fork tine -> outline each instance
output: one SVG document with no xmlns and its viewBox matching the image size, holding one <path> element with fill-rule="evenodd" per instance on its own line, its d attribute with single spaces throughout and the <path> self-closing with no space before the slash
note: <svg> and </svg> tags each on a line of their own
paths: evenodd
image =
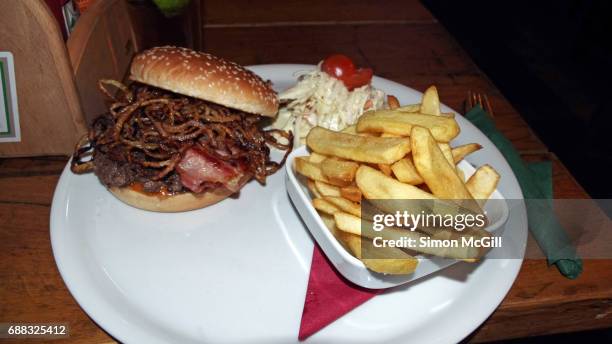
<svg viewBox="0 0 612 344">
<path fill-rule="evenodd" d="M 490 103 L 487 95 L 485 93 L 484 95 L 485 107 L 485 111 L 492 117 L 494 117 L 494 115 L 492 107 Z"/>
<path fill-rule="evenodd" d="M 467 97 L 465 104 L 467 108 L 466 113 L 470 109 L 477 105 L 479 105 L 490 117 L 494 117 L 493 110 L 488 97 L 485 93 L 474 92 L 469 89 Z"/>
<path fill-rule="evenodd" d="M 472 109 L 473 106 L 471 96 L 472 98 L 472 94 L 471 90 L 468 90 L 468 93 L 466 101 L 466 107 L 467 107 L 465 112 L 466 112 Z"/>
</svg>

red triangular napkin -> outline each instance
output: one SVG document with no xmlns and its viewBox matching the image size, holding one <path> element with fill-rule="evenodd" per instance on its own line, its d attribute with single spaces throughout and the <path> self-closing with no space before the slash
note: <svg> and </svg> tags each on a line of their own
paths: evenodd
<svg viewBox="0 0 612 344">
<path fill-rule="evenodd" d="M 310 273 L 307 291 L 305 299 L 298 339 L 302 341 L 321 329 L 331 323 L 376 295 L 380 294 L 383 290 L 366 289 L 358 286 L 345 279 L 333 266 L 324 255 L 319 246 L 315 244 Z"/>
</svg>

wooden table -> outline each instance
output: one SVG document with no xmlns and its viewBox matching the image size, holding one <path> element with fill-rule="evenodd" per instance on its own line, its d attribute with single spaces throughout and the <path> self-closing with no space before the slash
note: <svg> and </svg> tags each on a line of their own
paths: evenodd
<svg viewBox="0 0 612 344">
<path fill-rule="evenodd" d="M 358 65 L 373 67 L 377 74 L 421 90 L 432 84 L 437 85 L 442 101 L 453 108 L 461 109 L 468 90 L 484 92 L 490 96 L 499 128 L 529 160 L 553 159 L 555 198 L 588 198 L 585 192 L 559 160 L 555 158 L 532 132 L 517 112 L 428 11 L 419 3 L 412 1 L 387 1 L 384 8 L 371 1 L 362 1 L 349 8 L 336 1 L 310 1 L 309 5 L 287 0 L 275 6 L 260 5 L 255 9 L 249 0 L 234 1 L 207 1 L 202 4 L 203 25 L 201 48 L 244 64 L 277 63 L 313 63 L 330 53 L 341 52 L 353 57 Z M 63 157 L 0 159 L 0 299 L 0 322 L 68 322 L 71 327 L 71 338 L 54 342 L 97 343 L 114 341 L 83 312 L 67 290 L 55 266 L 49 242 L 49 215 L 53 190 L 67 159 Z M 515 283 L 499 307 L 483 325 L 468 338 L 475 342 L 601 328 L 612 326 L 612 260 L 588 260 L 584 262 L 584 273 L 575 281 L 562 277 L 554 267 L 550 268 L 542 260 L 526 260 Z"/>
</svg>

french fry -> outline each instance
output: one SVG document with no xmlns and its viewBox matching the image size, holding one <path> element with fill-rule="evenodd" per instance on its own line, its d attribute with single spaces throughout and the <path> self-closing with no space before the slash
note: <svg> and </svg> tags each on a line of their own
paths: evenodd
<svg viewBox="0 0 612 344">
<path fill-rule="evenodd" d="M 456 172 L 462 181 L 465 183 L 466 181 L 465 173 L 457 166 L 456 168 Z"/>
<path fill-rule="evenodd" d="M 349 249 L 341 238 L 341 236 L 346 235 L 346 233 L 337 229 L 335 223 L 335 221 L 333 215 L 325 213 L 319 212 L 319 216 L 320 216 L 323 222 L 330 232 L 340 243 L 345 249 L 349 250 Z"/>
<path fill-rule="evenodd" d="M 410 150 L 410 140 L 406 138 L 393 138 L 365 137 L 336 132 L 319 127 L 311 129 L 306 139 L 307 144 L 309 148 L 318 153 L 326 155 L 331 155 L 342 158 L 362 162 L 391 164 L 405 156 Z"/>
<path fill-rule="evenodd" d="M 378 169 L 386 175 L 389 176 L 391 176 L 393 172 L 392 171 L 390 165 L 386 164 L 377 164 Z"/>
<path fill-rule="evenodd" d="M 352 125 L 348 126 L 340 131 L 343 133 L 355 135 L 357 135 L 359 134 L 356 129 L 356 125 Z"/>
<path fill-rule="evenodd" d="M 359 217 L 339 211 L 333 214 L 336 223 L 336 227 L 341 230 L 348 233 L 355 234 L 353 235 L 361 236 L 361 220 Z"/>
<path fill-rule="evenodd" d="M 435 196 L 442 199 L 448 199 L 461 200 L 462 205 L 473 211 L 480 211 L 478 204 L 474 201 L 470 193 L 456 172 L 454 164 L 449 164 L 433 137 L 428 129 L 421 127 L 415 126 L 411 132 L 411 141 L 413 150 L 412 154 L 415 167 L 424 181 Z"/>
<path fill-rule="evenodd" d="M 348 251 L 356 258 L 360 260 L 362 256 L 361 253 L 360 236 L 347 232 L 340 230 L 338 230 L 337 238 L 344 243 Z M 335 218 L 334 220 L 334 226 L 335 224 Z"/>
<path fill-rule="evenodd" d="M 447 143 L 440 143 L 439 141 L 438 145 L 444 156 L 451 166 L 454 166 L 455 164 L 452 153 L 450 145 Z"/>
<path fill-rule="evenodd" d="M 317 152 L 312 152 L 309 156 L 309 162 L 314 163 L 320 163 L 324 160 L 327 159 L 327 156 L 321 154 L 315 153 Z"/>
<path fill-rule="evenodd" d="M 392 95 L 388 95 L 387 98 L 387 102 L 390 109 L 396 109 L 400 107 L 399 101 L 396 97 Z"/>
<path fill-rule="evenodd" d="M 438 94 L 436 86 L 430 86 L 423 95 L 420 110 L 421 113 L 426 114 L 438 116 L 440 115 L 440 103 Z"/>
<path fill-rule="evenodd" d="M 418 173 L 410 157 L 406 157 L 398 161 L 391 166 L 392 171 L 395 176 L 400 182 L 409 184 L 414 185 L 418 185 L 424 182 L 422 178 Z"/>
<path fill-rule="evenodd" d="M 320 168 L 319 164 L 315 164 L 308 161 L 308 157 L 296 157 L 295 162 L 295 170 L 299 173 L 310 179 L 328 182 L 328 180 L 323 174 Z"/>
<path fill-rule="evenodd" d="M 405 257 L 407 258 L 375 258 L 373 259 L 363 258 L 362 261 L 367 268 L 373 271 L 380 273 L 394 275 L 402 275 L 411 274 L 415 271 L 419 260 L 413 257 L 411 258 Z M 400 254 L 404 252 L 407 256 L 412 257 L 411 256 L 400 249 L 393 248 L 388 250 L 385 254 L 391 254 L 391 252 L 396 252 Z"/>
<path fill-rule="evenodd" d="M 334 157 L 329 157 L 321 162 L 320 166 L 323 174 L 326 177 L 336 185 L 346 186 L 351 184 L 354 179 L 356 171 L 360 165 L 358 163 L 341 159 Z"/>
<path fill-rule="evenodd" d="M 316 187 L 315 182 L 314 180 L 308 179 L 307 182 L 307 186 L 309 190 L 314 197 L 315 198 L 321 198 L 322 196 L 321 194 Z"/>
<path fill-rule="evenodd" d="M 321 168 L 320 164 L 315 164 L 308 161 L 308 157 L 295 157 L 295 170 L 299 173 L 308 178 L 317 181 L 321 181 L 326 183 L 341 186 L 346 186 L 346 183 L 341 183 L 338 185 L 336 181 L 331 180 L 324 175 Z"/>
<path fill-rule="evenodd" d="M 315 181 L 314 183 L 315 187 L 319 193 L 323 196 L 333 196 L 338 197 L 341 195 L 340 190 L 340 188 L 334 185 L 319 181 Z"/>
<path fill-rule="evenodd" d="M 364 240 L 362 243 L 362 238 L 356 235 L 340 231 L 338 231 L 338 238 L 343 241 L 350 252 L 357 258 L 361 260 L 368 269 L 380 273 L 398 275 L 409 274 L 413 273 L 418 264 L 418 260 L 399 248 L 385 248 L 384 253 L 378 248 L 374 247 L 370 240 Z"/>
<path fill-rule="evenodd" d="M 416 103 L 418 104 L 413 104 L 401 106 L 395 110 L 403 112 L 422 113 L 423 113 L 421 109 L 421 103 Z M 439 116 L 455 118 L 455 113 L 439 113 Z"/>
<path fill-rule="evenodd" d="M 356 125 L 351 125 L 342 130 L 340 132 L 353 135 L 366 136 L 370 137 L 374 136 L 378 136 L 376 134 L 364 132 L 357 132 Z"/>
<path fill-rule="evenodd" d="M 455 164 L 450 145 L 447 143 L 442 143 L 438 142 L 438 145 L 444 156 L 451 166 L 454 166 Z M 461 181 L 465 182 L 465 175 L 464 175 L 462 170 L 455 166 L 455 170 L 459 177 L 460 177 Z"/>
<path fill-rule="evenodd" d="M 368 112 L 361 116 L 357 124 L 357 132 L 389 133 L 404 136 L 409 136 L 413 127 L 418 126 L 424 127 L 430 130 L 436 141 L 443 142 L 449 142 L 458 135 L 460 130 L 458 125 L 454 118 L 443 116 L 438 116 L 419 113 L 412 113 L 389 110 L 379 110 Z"/>
<path fill-rule="evenodd" d="M 355 180 L 364 197 L 368 199 L 401 199 L 399 200 L 410 199 L 422 200 L 431 199 L 438 199 L 433 195 L 426 192 L 415 186 L 401 182 L 393 178 L 388 176 L 377 170 L 368 166 L 362 165 L 357 171 Z"/>
<path fill-rule="evenodd" d="M 466 186 L 468 190 L 481 207 L 483 206 L 495 190 L 500 179 L 500 176 L 495 169 L 488 165 L 483 165 L 476 170 L 474 174 L 470 177 L 466 183 Z"/>
<path fill-rule="evenodd" d="M 396 109 L 397 111 L 406 112 L 420 112 L 421 106 L 420 102 L 416 104 L 405 105 Z"/>
<path fill-rule="evenodd" d="M 316 198 L 312 200 L 313 207 L 319 211 L 327 214 L 332 215 L 336 213 L 337 212 L 341 211 L 340 209 L 331 203 L 324 199 L 320 198 Z"/>
<path fill-rule="evenodd" d="M 387 133 L 383 133 L 379 136 L 381 137 L 388 138 L 398 137 L 402 137 L 402 136 L 394 134 Z"/>
<path fill-rule="evenodd" d="M 323 222 L 333 235 L 337 238 L 338 236 L 337 237 L 338 232 L 342 233 L 344 232 L 338 231 L 336 230 L 335 221 L 333 215 L 326 213 L 318 213 L 321 218 Z"/>
<path fill-rule="evenodd" d="M 361 190 L 357 187 L 353 185 L 349 186 L 340 188 L 340 190 L 341 196 L 347 199 L 357 203 L 361 202 L 362 195 Z"/>
<path fill-rule="evenodd" d="M 342 211 L 361 218 L 361 206 L 357 203 L 355 203 L 342 197 L 324 197 L 324 200 L 330 203 Z"/>
<path fill-rule="evenodd" d="M 455 164 L 466 158 L 464 157 L 476 151 L 481 149 L 483 147 L 479 144 L 475 143 L 471 143 L 452 148 L 451 151 L 453 158 Z"/>
</svg>

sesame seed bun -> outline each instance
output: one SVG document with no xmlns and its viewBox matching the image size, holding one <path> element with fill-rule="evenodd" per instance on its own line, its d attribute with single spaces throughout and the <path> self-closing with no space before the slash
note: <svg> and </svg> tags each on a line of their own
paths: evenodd
<svg viewBox="0 0 612 344">
<path fill-rule="evenodd" d="M 217 188 L 210 191 L 199 193 L 187 192 L 169 196 L 165 196 L 138 191 L 128 187 L 111 187 L 109 189 L 112 194 L 124 203 L 140 209 L 159 212 L 179 212 L 193 210 L 203 208 L 221 201 L 236 193 L 226 188 Z M 244 177 L 240 182 L 239 189 L 251 178 Z"/>
<path fill-rule="evenodd" d="M 278 110 L 278 99 L 275 91 L 257 75 L 237 64 L 209 54 L 195 51 L 186 48 L 167 46 L 163 46 L 143 51 L 135 57 L 131 65 L 130 79 L 146 84 L 181 94 L 208 101 L 249 113 L 262 115 L 268 117 L 275 117 Z"/>
</svg>

